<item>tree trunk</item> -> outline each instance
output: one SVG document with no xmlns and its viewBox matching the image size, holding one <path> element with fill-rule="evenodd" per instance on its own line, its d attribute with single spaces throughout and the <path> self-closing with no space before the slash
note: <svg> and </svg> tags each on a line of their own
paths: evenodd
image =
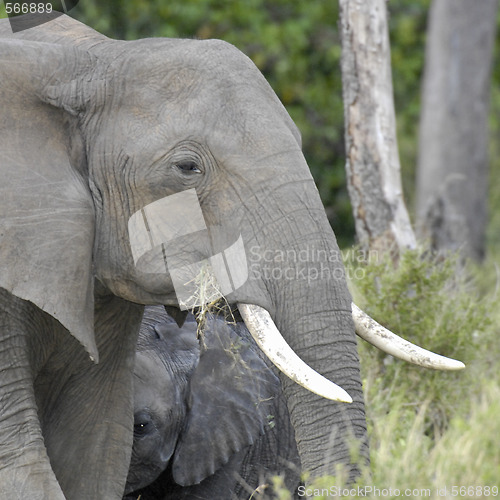
<svg viewBox="0 0 500 500">
<path fill-rule="evenodd" d="M 346 166 L 349 194 L 353 208 L 357 237 L 361 244 L 375 250 L 395 247 L 399 250 L 415 247 L 416 241 L 403 199 L 396 134 L 386 6 L 385 0 L 340 0 L 341 35 L 342 41 L 342 75 L 345 122 Z"/>
<path fill-rule="evenodd" d="M 439 0 L 433 2 L 430 10 L 423 89 L 417 181 L 417 216 L 419 233 L 428 238 L 435 249 L 462 250 L 462 256 L 481 260 L 485 252 L 485 234 L 487 221 L 488 163 L 488 133 L 487 124 L 489 104 L 489 93 L 492 52 L 494 43 L 498 0 Z"/>
</svg>

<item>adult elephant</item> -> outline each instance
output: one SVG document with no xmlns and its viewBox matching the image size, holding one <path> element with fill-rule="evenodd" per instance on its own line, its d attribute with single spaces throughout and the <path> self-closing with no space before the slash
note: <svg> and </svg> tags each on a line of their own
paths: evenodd
<svg viewBox="0 0 500 500">
<path fill-rule="evenodd" d="M 236 304 L 257 338 L 265 325 L 283 332 L 290 346 L 305 362 L 344 390 L 329 382 L 315 389 L 318 393 L 353 403 L 345 405 L 320 397 L 283 377 L 282 384 L 296 435 L 302 466 L 314 476 L 332 472 L 336 463 L 349 464 L 354 476 L 358 466 L 351 463 L 346 435 L 358 439 L 361 460 L 367 459 L 368 451 L 362 392 L 351 307 L 340 253 L 301 149 L 299 132 L 260 72 L 240 51 L 221 41 L 150 39 L 126 42 L 109 39 L 64 15 L 37 27 L 13 34 L 6 20 L 0 26 L 0 132 L 2 139 L 0 202 L 0 368 L 3 374 L 0 389 L 0 497 L 26 499 L 121 499 L 124 490 L 132 444 L 132 370 L 136 337 L 144 304 L 163 304 L 173 307 L 188 307 L 223 294 L 230 304 Z M 217 284 L 207 293 L 195 284 L 215 274 Z M 317 375 L 297 373 L 296 379 L 307 385 Z M 274 360 L 291 373 L 280 357 L 284 350 L 279 348 Z M 268 311 L 259 320 L 254 311 Z"/>
<path fill-rule="evenodd" d="M 222 318 L 208 318 L 204 330 L 201 349 L 197 339 L 198 327 L 192 315 L 180 329 L 161 306 L 148 306 L 145 311 L 138 339 L 134 375 L 134 439 L 131 464 L 126 487 L 127 499 L 156 500 L 191 498 L 211 500 L 215 498 L 250 498 L 259 486 L 270 485 L 272 476 L 280 474 L 289 490 L 293 492 L 299 485 L 300 467 L 294 435 L 278 378 L 260 355 L 258 348 L 242 323 L 228 325 Z M 267 487 L 263 493 L 269 499 L 271 487 Z"/>
</svg>

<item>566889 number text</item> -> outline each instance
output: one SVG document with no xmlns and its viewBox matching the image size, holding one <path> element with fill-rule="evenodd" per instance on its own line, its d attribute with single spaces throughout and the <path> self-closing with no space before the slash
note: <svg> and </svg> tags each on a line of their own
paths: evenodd
<svg viewBox="0 0 500 500">
<path fill-rule="evenodd" d="M 5 2 L 5 9 L 7 14 L 20 14 L 37 13 L 41 14 L 46 13 L 51 13 L 53 9 L 52 5 L 49 3 L 31 3 Z"/>
</svg>

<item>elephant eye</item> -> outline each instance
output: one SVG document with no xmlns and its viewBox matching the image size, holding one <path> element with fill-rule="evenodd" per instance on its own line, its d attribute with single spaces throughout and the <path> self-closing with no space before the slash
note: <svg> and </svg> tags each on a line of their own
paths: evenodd
<svg viewBox="0 0 500 500">
<path fill-rule="evenodd" d="M 146 434 L 147 434 L 149 423 L 145 422 L 142 423 L 134 424 L 134 435 L 138 437 L 142 436 Z"/>
<path fill-rule="evenodd" d="M 142 437 L 151 432 L 152 424 L 150 416 L 145 414 L 140 414 L 135 416 L 134 421 L 134 437 L 138 438 Z"/>
<path fill-rule="evenodd" d="M 201 169 L 198 164 L 194 161 L 190 160 L 186 160 L 184 161 L 180 161 L 175 164 L 176 168 L 184 173 L 201 173 Z"/>
</svg>

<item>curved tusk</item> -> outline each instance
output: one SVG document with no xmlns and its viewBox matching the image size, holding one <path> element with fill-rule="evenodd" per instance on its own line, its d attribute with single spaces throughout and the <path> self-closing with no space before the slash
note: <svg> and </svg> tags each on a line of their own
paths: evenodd
<svg viewBox="0 0 500 500">
<path fill-rule="evenodd" d="M 352 399 L 347 392 L 315 371 L 299 358 L 287 343 L 279 331 L 267 310 L 259 306 L 251 304 L 239 303 L 238 308 L 245 323 L 255 341 L 270 360 L 287 376 L 300 385 L 314 393 L 331 400 L 351 403 Z"/>
<path fill-rule="evenodd" d="M 415 345 L 407 341 L 393 333 L 378 323 L 369 316 L 352 302 L 352 312 L 356 333 L 362 338 L 371 344 L 385 352 L 393 356 L 408 362 L 428 368 L 443 370 L 459 370 L 466 367 L 462 362 L 439 355 Z"/>
</svg>

